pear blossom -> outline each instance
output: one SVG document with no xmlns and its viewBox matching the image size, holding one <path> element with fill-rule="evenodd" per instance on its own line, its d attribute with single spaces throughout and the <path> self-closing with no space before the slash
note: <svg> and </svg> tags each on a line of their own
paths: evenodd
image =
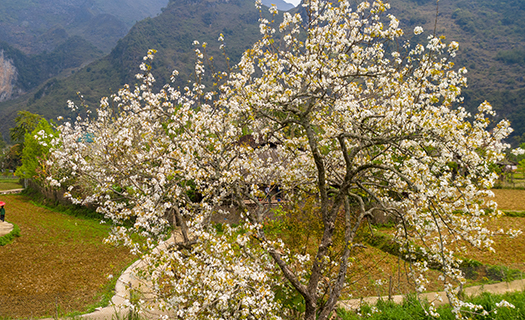
<svg viewBox="0 0 525 320">
<path fill-rule="evenodd" d="M 482 104 L 474 117 L 461 107 L 461 89 L 466 86 L 465 69 L 455 69 L 450 59 L 459 47 L 431 34 L 426 45 L 404 43 L 398 52 L 388 52 L 384 42 L 399 41 L 403 33 L 395 16 L 386 15 L 389 5 L 380 1 L 364 2 L 355 7 L 351 1 L 341 0 L 337 5 L 319 0 L 303 2 L 307 15 L 286 13 L 278 28 L 262 17 L 259 21 L 262 38 L 244 53 L 236 68 L 226 73 L 205 73 L 206 51 L 196 48 L 195 82 L 180 90 L 167 84 L 155 93 L 149 65 L 154 57 L 153 49 L 145 57 L 138 87 L 125 86 L 110 100 L 103 100 L 97 111 L 88 118 L 62 124 L 50 160 L 49 186 L 69 188 L 67 196 L 78 203 L 94 205 L 114 227 L 106 242 L 123 244 L 142 256 L 145 266 L 142 277 L 153 283 L 154 299 L 175 317 L 187 319 L 282 319 L 290 314 L 278 296 L 301 296 L 304 301 L 304 319 L 328 319 L 342 293 L 357 246 L 357 231 L 375 212 L 382 212 L 396 221 L 396 240 L 400 245 L 400 256 L 411 264 L 409 274 L 420 293 L 428 282 L 425 276 L 430 264 L 439 264 L 446 292 L 459 318 L 463 309 L 477 309 L 458 300 L 456 288 L 465 282 L 455 250 L 461 242 L 492 251 L 493 235 L 485 226 L 485 219 L 498 216 L 496 204 L 485 199 L 497 178 L 490 165 L 502 160 L 508 145 L 503 141 L 512 131 L 507 120 L 496 124 L 493 131 L 486 130 L 493 113 L 488 103 Z M 311 211 L 318 214 L 321 235 L 313 254 L 298 251 L 265 228 L 265 221 L 279 212 L 271 204 L 270 187 L 279 189 L 282 207 L 290 213 L 313 201 Z M 225 213 L 228 207 L 237 210 L 244 221 L 237 227 L 226 225 L 219 231 L 210 223 L 212 217 Z M 179 224 L 175 244 L 157 247 L 169 237 L 172 220 Z M 415 238 L 421 242 L 426 261 L 416 261 Z M 343 230 L 342 245 L 337 251 L 335 230 Z M 205 88 L 203 77 L 215 77 L 213 89 Z M 424 31 L 415 27 L 415 35 Z M 428 314 L 437 315 L 432 307 Z"/>
</svg>

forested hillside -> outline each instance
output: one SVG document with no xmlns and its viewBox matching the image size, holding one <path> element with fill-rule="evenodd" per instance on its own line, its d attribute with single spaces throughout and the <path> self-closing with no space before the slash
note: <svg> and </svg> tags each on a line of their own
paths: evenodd
<svg viewBox="0 0 525 320">
<path fill-rule="evenodd" d="M 76 92 L 81 92 L 89 105 L 98 104 L 100 97 L 113 93 L 125 83 L 134 84 L 134 77 L 142 57 L 150 47 L 158 51 L 154 64 L 154 72 L 160 84 L 166 82 L 173 69 L 178 69 L 182 79 L 191 79 L 194 58 L 192 45 L 193 40 L 205 41 L 209 43 L 208 49 L 220 68 L 225 66 L 218 48 L 217 38 L 220 32 L 225 36 L 227 53 L 232 64 L 237 62 L 241 54 L 259 35 L 257 20 L 259 16 L 251 0 L 214 1 L 210 0 L 172 0 L 160 15 L 138 22 L 107 56 L 87 66 L 65 79 L 52 79 L 30 93 L 16 100 L 0 103 L 0 120 L 11 125 L 17 110 L 26 109 L 53 118 L 60 115 L 68 117 L 66 102 L 69 98 L 77 101 Z M 417 25 L 424 26 L 425 32 L 411 41 L 424 42 L 435 27 L 437 33 L 460 43 L 460 50 L 455 62 L 458 67 L 466 66 L 468 70 L 469 86 L 464 92 L 465 99 L 464 106 L 473 111 L 481 101 L 488 100 L 497 109 L 498 117 L 511 119 L 516 135 L 521 136 L 525 131 L 525 82 L 523 76 L 525 65 L 525 35 L 523 27 L 525 14 L 525 0 L 512 0 L 495 3 L 488 0 L 441 0 L 438 8 L 434 0 L 391 0 L 392 12 L 398 18 L 407 36 L 413 37 L 412 29 Z M 185 83 L 180 79 L 179 85 Z M 6 129 L 2 128 L 5 137 Z"/>
<path fill-rule="evenodd" d="M 392 0 L 393 13 L 401 19 L 401 26 L 413 26 L 417 24 L 424 26 L 427 32 L 432 32 L 434 28 L 437 9 L 438 15 L 436 30 L 437 34 L 446 36 L 446 40 L 459 42 L 460 50 L 456 59 L 456 65 L 468 69 L 468 87 L 464 92 L 465 100 L 464 104 L 469 110 L 473 110 L 482 102 L 486 100 L 490 102 L 496 110 L 499 118 L 508 118 L 516 131 L 514 136 L 522 136 L 525 132 L 525 31 L 525 1 L 521 0 L 494 1 L 488 0 L 449 0 L 439 1 L 439 7 L 436 8 L 436 0 Z M 419 41 L 424 41 L 426 34 L 422 34 Z"/>
<path fill-rule="evenodd" d="M 76 92 L 81 92 L 84 97 L 84 102 L 89 105 L 97 105 L 101 97 L 115 92 L 125 83 L 135 83 L 134 75 L 139 71 L 138 67 L 148 49 L 153 48 L 159 51 L 153 65 L 159 84 L 168 82 L 172 71 L 177 68 L 181 75 L 178 85 L 183 85 L 191 76 L 195 58 L 192 44 L 194 40 L 210 43 L 209 54 L 215 57 L 215 63 L 220 68 L 226 68 L 225 58 L 221 56 L 217 39 L 220 33 L 224 33 L 226 50 L 232 64 L 238 61 L 243 51 L 249 47 L 259 35 L 259 27 L 258 22 L 259 14 L 251 0 L 215 1 L 171 1 L 159 16 L 142 20 L 134 26 L 126 37 L 119 41 L 110 54 L 80 70 L 66 79 L 51 79 L 36 91 L 11 101 L 0 104 L 0 121 L 12 124 L 17 111 L 24 108 L 52 119 L 62 114 L 66 118 L 70 116 L 66 101 L 70 99 L 80 103 Z M 3 137 L 8 137 L 7 128 L 2 128 Z"/>
<path fill-rule="evenodd" d="M 0 41 L 4 41 L 27 54 L 35 54 L 53 50 L 71 36 L 81 36 L 106 53 L 110 51 L 119 39 L 126 35 L 127 31 L 138 21 L 150 16 L 154 16 L 160 13 L 160 9 L 167 5 L 168 0 L 17 0 L 0 0 Z"/>
<path fill-rule="evenodd" d="M 103 56 L 103 52 L 84 39 L 78 36 L 74 36 L 69 38 L 63 43 L 58 46 L 51 52 L 46 52 L 30 56 L 4 42 L 0 42 L 0 49 L 2 60 L 2 65 L 0 69 L 4 71 L 4 75 L 0 92 L 0 101 L 8 100 L 12 96 L 16 96 L 18 92 L 27 92 L 38 86 L 51 77 L 56 76 L 65 71 L 70 72 L 66 76 L 72 73 L 69 69 L 79 67 L 86 61 L 92 61 Z"/>
</svg>

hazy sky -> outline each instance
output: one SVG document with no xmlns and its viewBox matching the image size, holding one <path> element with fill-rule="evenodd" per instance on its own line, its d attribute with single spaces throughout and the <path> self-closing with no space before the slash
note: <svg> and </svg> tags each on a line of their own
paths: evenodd
<svg viewBox="0 0 525 320">
<path fill-rule="evenodd" d="M 284 0 L 285 2 L 293 4 L 295 6 L 297 6 L 300 2 L 302 0 Z"/>
</svg>

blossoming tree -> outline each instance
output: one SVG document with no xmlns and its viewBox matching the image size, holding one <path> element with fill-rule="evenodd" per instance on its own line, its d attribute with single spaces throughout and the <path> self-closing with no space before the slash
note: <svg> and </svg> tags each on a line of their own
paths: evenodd
<svg viewBox="0 0 525 320">
<path fill-rule="evenodd" d="M 304 3 L 305 15 L 284 13 L 283 21 L 276 30 L 270 21 L 260 19 L 262 38 L 247 51 L 233 71 L 213 73 L 214 85 L 208 90 L 200 81 L 205 72 L 203 52 L 197 47 L 196 83 L 180 91 L 167 85 L 155 93 L 148 63 L 154 52 L 150 51 L 138 77 L 143 83 L 133 90 L 127 86 L 111 99 L 103 99 L 96 116 L 60 126 L 61 136 L 52 155 L 50 184 L 68 187 L 70 198 L 81 203 L 96 203 L 99 211 L 116 224 L 108 241 L 123 242 L 142 255 L 148 264 L 143 276 L 153 283 L 160 304 L 181 319 L 222 318 L 278 319 L 287 315 L 281 304 L 287 295 L 299 294 L 304 300 L 304 319 L 328 319 L 345 285 L 346 273 L 357 245 L 357 230 L 375 211 L 391 215 L 397 223 L 397 241 L 401 244 L 403 258 L 412 261 L 410 273 L 419 291 L 425 290 L 425 273 L 430 263 L 441 265 L 443 282 L 458 315 L 465 306 L 456 296 L 455 285 L 465 282 L 452 248 L 464 243 L 491 250 L 492 234 L 484 226 L 485 219 L 496 214 L 495 203 L 484 200 L 496 177 L 489 166 L 503 157 L 504 139 L 511 130 L 507 122 L 501 122 L 488 132 L 491 105 L 483 103 L 474 118 L 459 106 L 461 89 L 466 84 L 465 69 L 455 69 L 451 60 L 459 45 L 431 35 L 426 46 L 399 41 L 403 33 L 396 18 L 387 14 L 387 23 L 382 22 L 389 5 L 381 1 L 364 2 L 353 8 L 350 1 L 340 0 L 336 6 L 325 1 L 311 0 Z M 307 243 L 312 252 L 298 252 L 264 226 L 265 218 L 276 213 L 273 207 L 260 200 L 269 186 L 279 187 L 285 210 L 313 201 L 312 210 L 318 213 L 321 237 L 317 243 Z M 226 205 L 237 208 L 247 223 L 217 231 L 209 225 L 211 215 L 223 212 Z M 173 213 L 181 226 L 180 242 L 153 252 L 153 247 L 166 236 L 166 213 Z M 425 255 L 424 261 L 413 261 L 415 238 Z M 343 240 L 336 242 L 335 231 L 342 230 Z M 138 233 L 147 241 L 135 241 L 131 234 Z M 424 32 L 419 26 L 413 32 Z"/>
</svg>

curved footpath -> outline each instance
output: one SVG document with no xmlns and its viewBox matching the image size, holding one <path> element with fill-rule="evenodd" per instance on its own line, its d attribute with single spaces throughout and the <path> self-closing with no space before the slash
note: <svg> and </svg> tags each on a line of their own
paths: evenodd
<svg viewBox="0 0 525 320">
<path fill-rule="evenodd" d="M 503 294 L 509 292 L 525 290 L 525 279 L 508 282 L 504 282 L 468 287 L 463 289 L 465 296 L 470 297 L 477 296 L 485 292 L 496 294 Z M 367 304 L 372 305 L 376 304 L 379 299 L 388 300 L 388 297 L 382 296 L 384 297 L 368 297 L 360 299 L 343 300 L 338 302 L 337 306 L 349 310 L 358 310 L 362 304 Z M 420 294 L 420 298 L 433 302 L 437 305 L 449 304 L 449 301 L 444 291 L 434 292 Z M 404 296 L 402 295 L 392 296 L 392 301 L 399 304 L 403 302 Z"/>
</svg>

